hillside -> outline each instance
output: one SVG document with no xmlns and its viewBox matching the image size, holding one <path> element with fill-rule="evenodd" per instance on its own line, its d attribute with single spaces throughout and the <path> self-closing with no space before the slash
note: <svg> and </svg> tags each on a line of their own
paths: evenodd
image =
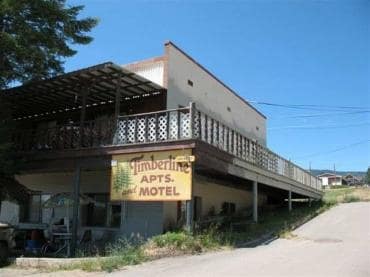
<svg viewBox="0 0 370 277">
<path fill-rule="evenodd" d="M 339 175 L 346 176 L 344 175 L 350 174 L 357 177 L 363 177 L 367 174 L 366 173 L 365 171 L 336 171 L 336 174 Z M 318 175 L 325 173 L 334 173 L 334 171 L 333 170 L 323 169 L 312 169 L 311 171 L 313 175 L 317 176 Z"/>
</svg>

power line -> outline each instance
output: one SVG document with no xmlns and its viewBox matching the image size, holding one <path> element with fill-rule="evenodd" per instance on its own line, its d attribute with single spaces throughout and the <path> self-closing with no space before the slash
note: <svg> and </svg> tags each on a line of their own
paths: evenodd
<svg viewBox="0 0 370 277">
<path fill-rule="evenodd" d="M 359 114 L 370 113 L 370 111 L 356 111 L 352 112 L 348 112 L 336 113 L 332 113 L 314 114 L 306 114 L 291 116 L 281 116 L 277 118 L 311 118 L 316 117 L 331 116 L 335 116 L 340 115 L 338 116 L 345 115 L 352 115 Z M 274 119 L 273 117 L 272 119 Z"/>
<path fill-rule="evenodd" d="M 331 150 L 323 152 L 319 152 L 308 155 L 297 157 L 293 158 L 296 159 L 301 159 L 306 158 L 323 155 L 329 154 L 337 152 L 354 147 L 355 146 L 363 144 L 368 143 L 370 142 L 370 139 L 366 139 L 368 140 L 364 140 L 360 141 L 350 144 L 344 146 Z"/>
<path fill-rule="evenodd" d="M 275 130 L 294 129 L 309 129 L 314 130 L 321 129 L 319 130 L 326 129 L 335 129 L 346 128 L 363 126 L 370 125 L 370 122 L 365 122 L 357 124 L 337 125 L 306 125 L 280 126 L 276 127 L 268 128 L 268 130 Z"/>
<path fill-rule="evenodd" d="M 265 102 L 249 100 L 248 102 L 254 104 L 270 106 L 285 108 L 296 109 L 310 110 L 325 111 L 338 111 L 349 110 L 366 111 L 370 111 L 370 107 L 348 106 L 331 106 L 327 105 L 307 104 L 283 104 L 277 103 Z"/>
</svg>

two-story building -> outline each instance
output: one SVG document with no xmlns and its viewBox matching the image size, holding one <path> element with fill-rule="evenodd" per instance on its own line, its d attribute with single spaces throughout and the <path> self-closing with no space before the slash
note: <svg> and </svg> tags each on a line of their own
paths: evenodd
<svg viewBox="0 0 370 277">
<path fill-rule="evenodd" d="M 71 72 L 46 80 L 30 83 L 3 91 L 3 98 L 12 104 L 13 117 L 17 124 L 14 141 L 23 165 L 17 180 L 34 192 L 28 206 L 27 221 L 49 223 L 68 214 L 74 215 L 73 227 L 75 239 L 88 229 L 92 231 L 94 236 L 117 236 L 135 234 L 149 236 L 160 233 L 183 224 L 191 226 L 193 222 L 214 214 L 235 212 L 251 209 L 255 221 L 258 217 L 258 207 L 272 201 L 288 199 L 291 207 L 291 197 L 303 197 L 317 199 L 322 196 L 320 181 L 305 170 L 267 149 L 266 126 L 266 117 L 229 87 L 171 42 L 166 42 L 162 56 L 122 66 L 109 62 Z M 74 201 L 69 207 L 44 207 L 43 203 L 56 193 L 70 193 Z"/>
</svg>

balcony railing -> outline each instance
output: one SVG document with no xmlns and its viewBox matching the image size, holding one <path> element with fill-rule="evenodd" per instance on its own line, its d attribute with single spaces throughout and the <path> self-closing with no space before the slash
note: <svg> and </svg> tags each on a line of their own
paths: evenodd
<svg viewBox="0 0 370 277">
<path fill-rule="evenodd" d="M 44 129 L 22 131 L 15 134 L 14 141 L 17 148 L 22 151 L 37 150 L 57 150 L 87 148 L 117 145 L 123 145 L 164 142 L 189 139 L 199 139 L 241 159 L 273 173 L 285 176 L 307 186 L 321 190 L 321 181 L 302 168 L 276 154 L 253 140 L 243 135 L 219 121 L 198 110 L 191 104 L 189 107 L 163 111 L 123 116 L 92 121 L 81 124 L 71 124 Z"/>
</svg>

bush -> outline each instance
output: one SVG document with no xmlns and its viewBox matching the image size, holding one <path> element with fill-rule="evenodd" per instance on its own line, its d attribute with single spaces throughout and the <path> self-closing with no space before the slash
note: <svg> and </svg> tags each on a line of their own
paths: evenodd
<svg viewBox="0 0 370 277">
<path fill-rule="evenodd" d="M 197 253 L 212 249 L 217 249 L 228 245 L 227 240 L 222 232 L 218 232 L 216 228 L 210 228 L 198 233 L 192 234 L 186 231 L 169 232 L 162 235 L 159 235 L 152 238 L 151 241 L 157 247 L 162 248 L 166 248 L 186 253 Z"/>
</svg>

